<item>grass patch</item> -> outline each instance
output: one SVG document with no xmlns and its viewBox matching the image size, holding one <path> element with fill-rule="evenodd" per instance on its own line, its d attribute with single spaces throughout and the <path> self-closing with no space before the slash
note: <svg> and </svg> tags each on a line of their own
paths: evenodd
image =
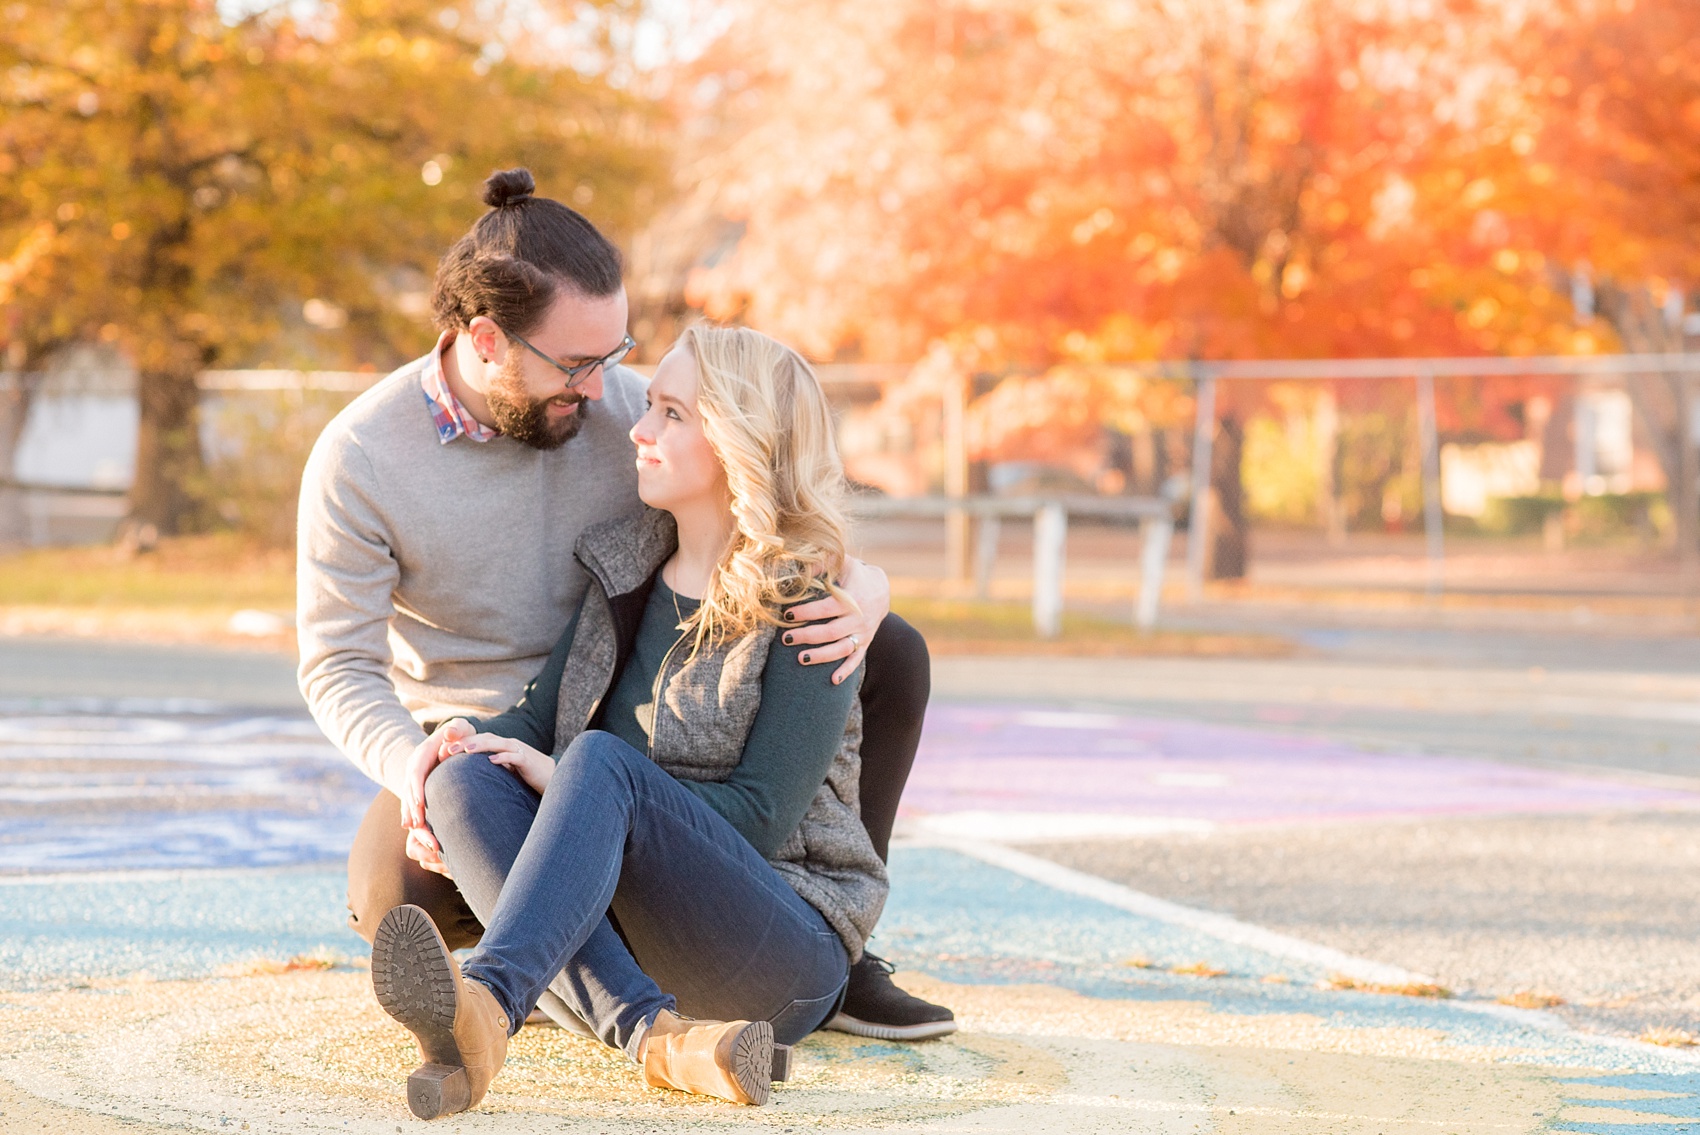
<svg viewBox="0 0 1700 1135">
<path fill-rule="evenodd" d="M 0 556 L 0 603 L 10 606 L 93 608 L 259 609 L 285 611 L 294 608 L 294 557 L 290 551 L 262 547 L 233 533 L 164 539 L 155 550 L 129 556 L 110 546 L 34 549 Z"/>
<path fill-rule="evenodd" d="M 1280 657 L 1294 653 L 1293 643 L 1274 636 L 1228 634 L 1163 630 L 1141 632 L 1128 623 L 1083 613 L 1064 613 L 1061 636 L 1043 640 L 1035 633 L 1030 606 L 1022 603 L 974 600 L 951 600 L 906 596 L 893 598 L 892 609 L 922 632 L 934 653 L 1141 655 L 1235 656 Z"/>
<path fill-rule="evenodd" d="M 35 549 L 0 556 L 0 633 L 61 633 L 261 644 L 232 634 L 225 621 L 244 608 L 285 614 L 295 606 L 294 554 L 233 533 L 163 539 L 155 550 L 130 556 L 111 546 Z M 1126 622 L 1087 613 L 1065 613 L 1061 637 L 1048 640 L 1037 637 L 1027 603 L 947 599 L 905 596 L 893 599 L 894 610 L 922 631 L 934 651 L 941 654 L 1144 655 L 1284 657 L 1295 652 L 1292 643 L 1278 637 L 1161 630 L 1143 634 Z"/>
</svg>

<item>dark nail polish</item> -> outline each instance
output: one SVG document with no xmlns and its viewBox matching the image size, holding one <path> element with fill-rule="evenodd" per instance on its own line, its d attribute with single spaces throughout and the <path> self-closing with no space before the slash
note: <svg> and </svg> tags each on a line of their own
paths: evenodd
<svg viewBox="0 0 1700 1135">
<path fill-rule="evenodd" d="M 796 617 L 793 611 L 788 610 L 784 612 L 784 619 L 787 621 L 795 621 Z"/>
<path fill-rule="evenodd" d="M 794 636 L 790 633 L 786 633 L 783 637 L 783 643 L 788 646 L 794 644 Z"/>
<path fill-rule="evenodd" d="M 810 662 L 810 654 L 806 652 L 800 656 L 800 660 L 804 665 Z"/>
</svg>

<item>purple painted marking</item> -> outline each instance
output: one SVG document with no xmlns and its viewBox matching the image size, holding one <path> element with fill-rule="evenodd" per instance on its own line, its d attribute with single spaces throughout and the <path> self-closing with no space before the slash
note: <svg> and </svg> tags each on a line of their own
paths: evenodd
<svg viewBox="0 0 1700 1135">
<path fill-rule="evenodd" d="M 1700 794 L 1465 758 L 1373 752 L 1321 738 L 1277 734 L 1236 727 L 1130 716 L 956 704 L 933 706 L 928 713 L 920 753 L 904 797 L 905 811 L 918 815 L 971 811 L 1108 814 L 1197 819 L 1230 824 L 1404 816 L 1621 810 L 1700 810 Z"/>
</svg>

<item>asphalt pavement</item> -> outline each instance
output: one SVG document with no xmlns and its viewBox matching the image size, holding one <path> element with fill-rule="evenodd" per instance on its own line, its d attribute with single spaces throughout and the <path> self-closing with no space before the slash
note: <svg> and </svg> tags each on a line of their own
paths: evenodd
<svg viewBox="0 0 1700 1135">
<path fill-rule="evenodd" d="M 1512 999 L 1519 994 L 1562 999 L 1551 1011 L 1581 1029 L 1635 1037 L 1659 1028 L 1700 1031 L 1700 812 L 1611 812 L 1576 815 L 1490 816 L 1216 830 L 1207 837 L 1031 846 L 1025 850 L 1174 901 L 1226 913 L 1273 930 L 1421 972 L 1461 994 Z"/>
<path fill-rule="evenodd" d="M 1635 1039 L 1700 1031 L 1694 895 L 1700 880 L 1700 650 L 1682 636 L 1648 628 L 1309 621 L 1280 613 L 1245 619 L 1298 645 L 1290 659 L 936 657 L 934 701 L 892 858 L 893 898 L 874 944 L 913 987 L 958 1006 L 965 1032 L 945 1045 L 906 1047 L 815 1037 L 803 1050 L 805 1076 L 765 1118 L 667 1111 L 593 1050 L 526 1031 L 490 1130 L 648 1130 L 663 1122 L 955 1131 L 1700 1131 L 1700 1059 Z M 341 857 L 371 789 L 311 727 L 285 657 L 259 652 L 53 639 L 0 639 L 0 643 L 0 1130 L 393 1130 L 396 1078 L 408 1052 L 370 1008 L 359 944 L 340 922 Z M 1453 1001 L 1375 993 L 1425 981 L 1451 987 Z"/>
<path fill-rule="evenodd" d="M 0 714 L 52 706 L 108 706 L 119 703 L 153 708 L 283 711 L 305 714 L 305 706 L 295 686 L 293 660 L 275 651 L 227 649 L 80 638 L 0 637 Z"/>
<path fill-rule="evenodd" d="M 1651 626 L 1594 625 L 1594 619 L 1513 617 L 1481 626 L 1434 614 L 1377 618 L 1256 609 L 1185 615 L 1192 628 L 1285 635 L 1299 650 L 1285 660 L 1083 659 L 1008 663 L 984 659 L 943 659 L 938 685 L 947 698 L 983 696 L 999 684 L 1047 706 L 1245 729 L 1264 738 L 1327 740 L 1370 753 L 1473 760 L 1507 769 L 1548 769 L 1584 776 L 1598 785 L 1579 814 L 1507 806 L 1489 794 L 1401 814 L 1354 815 L 1350 806 L 1312 817 L 1267 816 L 1195 830 L 1030 846 L 1027 850 L 1132 887 L 1434 976 L 1440 983 L 1481 996 L 1560 1001 L 1552 1010 L 1580 1028 L 1631 1037 L 1671 1028 L 1700 1034 L 1700 816 L 1668 803 L 1646 810 L 1612 792 L 1615 785 L 1700 788 L 1700 638 Z"/>
</svg>

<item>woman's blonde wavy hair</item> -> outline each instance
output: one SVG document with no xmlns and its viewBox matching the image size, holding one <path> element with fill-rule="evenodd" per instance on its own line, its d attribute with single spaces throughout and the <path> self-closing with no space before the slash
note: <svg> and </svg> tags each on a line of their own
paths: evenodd
<svg viewBox="0 0 1700 1135">
<path fill-rule="evenodd" d="M 694 625 L 696 648 L 746 634 L 763 624 L 779 626 L 783 607 L 826 591 L 849 601 L 835 584 L 847 560 L 848 534 L 843 504 L 845 481 L 827 401 L 812 368 L 795 350 L 749 328 L 699 325 L 686 329 L 678 344 L 692 353 L 699 374 L 697 402 L 705 436 L 724 468 L 735 530 L 696 614 L 685 625 Z"/>
</svg>

